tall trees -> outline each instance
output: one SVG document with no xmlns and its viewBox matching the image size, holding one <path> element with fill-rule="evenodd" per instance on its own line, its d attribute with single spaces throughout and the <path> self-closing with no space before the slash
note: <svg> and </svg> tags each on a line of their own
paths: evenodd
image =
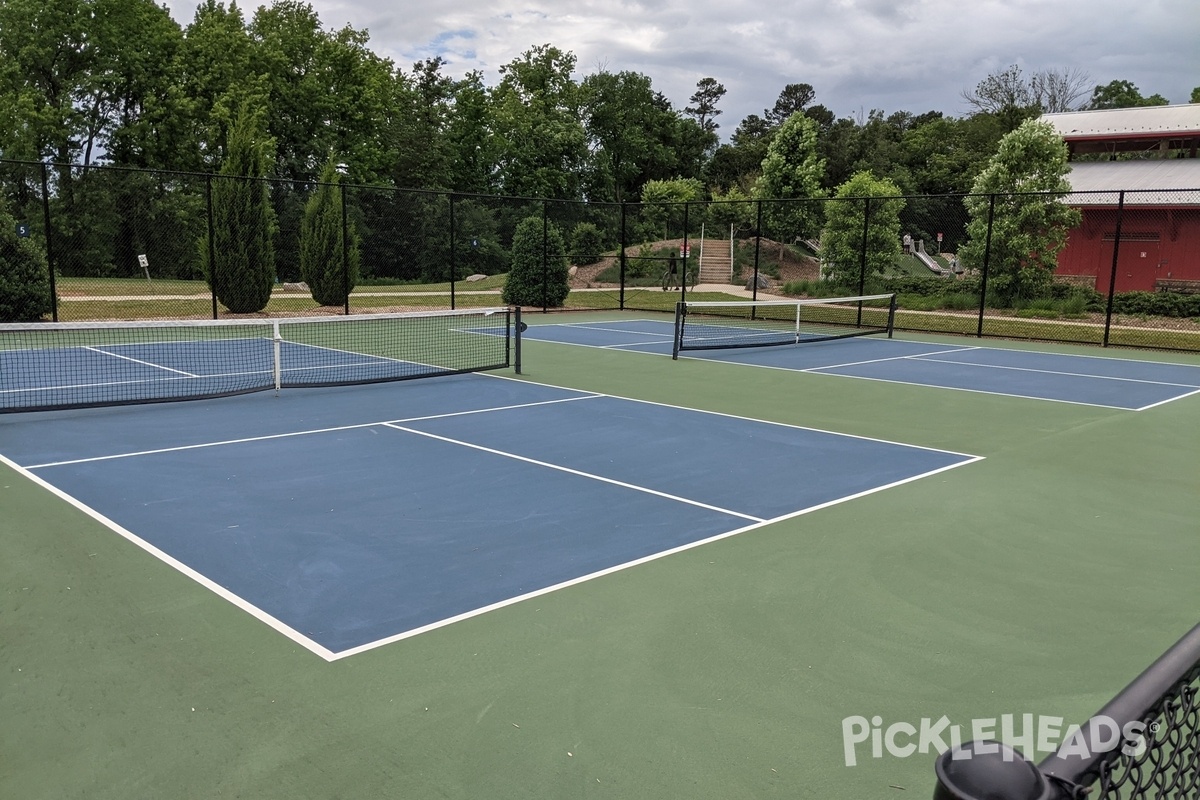
<svg viewBox="0 0 1200 800">
<path fill-rule="evenodd" d="M 601 71 L 582 80 L 582 107 L 591 155 L 591 174 L 589 198 L 619 202 L 637 194 L 646 180 L 668 176 L 674 166 L 674 154 L 669 145 L 676 116 L 658 104 L 648 76 L 632 72 L 613 73 Z"/>
<path fill-rule="evenodd" d="M 252 313 L 262 310 L 268 304 L 275 275 L 274 235 L 276 230 L 275 215 L 271 207 L 267 182 L 257 179 L 265 176 L 272 161 L 272 141 L 266 136 L 263 110 L 244 103 L 236 114 L 228 136 L 228 153 L 217 178 L 212 183 L 213 218 L 211 222 L 215 247 L 210 261 L 206 239 L 200 243 L 205 275 L 217 298 L 231 313 Z"/>
<path fill-rule="evenodd" d="M 301 227 L 299 255 L 300 272 L 315 301 L 322 306 L 339 306 L 344 304 L 359 278 L 359 239 L 353 226 L 347 221 L 344 226 L 342 190 L 338 186 L 340 179 L 337 159 L 331 155 L 320 174 L 320 183 L 307 202 Z"/>
<path fill-rule="evenodd" d="M 1158 93 L 1144 98 L 1138 87 L 1128 80 L 1113 80 L 1109 84 L 1095 86 L 1087 109 L 1112 109 L 1144 106 L 1167 105 L 1169 101 Z"/>
<path fill-rule="evenodd" d="M 559 199 L 578 199 L 580 195 L 580 172 L 586 156 L 586 136 L 579 118 L 579 91 L 571 76 L 576 60 L 574 55 L 549 45 L 540 45 L 500 68 L 501 80 L 493 93 L 492 114 L 493 128 L 500 145 L 498 169 L 499 189 L 507 195 Z"/>
<path fill-rule="evenodd" d="M 761 176 L 756 187 L 756 194 L 759 199 L 803 200 L 821 197 L 821 179 L 824 172 L 824 163 L 817 153 L 816 124 L 802 113 L 795 113 L 782 124 L 769 145 L 761 167 Z M 818 208 L 813 203 L 791 202 L 787 203 L 773 203 L 764 208 L 764 217 L 774 237 L 784 241 L 815 236 L 819 223 Z"/>
<path fill-rule="evenodd" d="M 1058 255 L 1065 245 L 1068 230 L 1080 222 L 1080 213 L 1062 203 L 1061 199 L 1071 189 L 1066 177 L 1069 170 L 1067 147 L 1049 123 L 1029 120 L 1003 138 L 996 153 L 978 177 L 965 203 L 969 215 L 968 242 L 960 247 L 958 255 L 965 266 L 980 268 L 990 235 L 989 262 L 989 293 L 1005 302 L 1037 296 L 1050 284 Z"/>
</svg>

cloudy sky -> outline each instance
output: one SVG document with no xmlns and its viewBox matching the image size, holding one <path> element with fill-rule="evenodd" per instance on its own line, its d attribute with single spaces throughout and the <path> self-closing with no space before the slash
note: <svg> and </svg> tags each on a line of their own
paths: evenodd
<svg viewBox="0 0 1200 800">
<path fill-rule="evenodd" d="M 786 83 L 809 83 L 816 89 L 816 102 L 831 108 L 838 117 L 859 117 L 873 109 L 919 113 L 935 110 L 959 117 L 969 110 L 961 95 L 990 74 L 1016 63 L 1027 76 L 1039 70 L 1077 70 L 1089 76 L 1091 85 L 1130 79 L 1144 95 L 1161 94 L 1173 103 L 1188 103 L 1192 87 L 1200 86 L 1200 2 L 1196 0 L 782 0 L 751 2 L 736 0 L 424 0 L 309 0 L 328 29 L 348 25 L 370 32 L 372 50 L 407 69 L 417 60 L 441 54 L 448 63 L 447 74 L 457 77 L 477 68 L 493 86 L 500 68 L 534 45 L 551 44 L 577 55 L 577 79 L 601 69 L 641 71 L 679 108 L 685 107 L 700 78 L 713 77 L 727 88 L 717 121 L 725 139 L 745 116 L 771 107 Z M 197 3 L 192 0 L 167 0 L 173 15 L 183 25 L 191 21 Z M 248 17 L 258 0 L 240 0 Z"/>
</svg>

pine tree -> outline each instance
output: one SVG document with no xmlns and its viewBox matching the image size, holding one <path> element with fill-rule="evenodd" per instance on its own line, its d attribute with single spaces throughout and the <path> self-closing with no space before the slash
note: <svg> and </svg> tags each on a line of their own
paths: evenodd
<svg viewBox="0 0 1200 800">
<path fill-rule="evenodd" d="M 318 187 L 306 204 L 300 232 L 300 270 L 302 278 L 309 287 L 314 300 L 322 306 L 343 306 L 359 277 L 360 254 L 358 237 L 353 227 L 347 225 L 348 243 L 343 247 L 342 201 L 336 160 L 331 157 L 323 168 Z"/>
<path fill-rule="evenodd" d="M 207 240 L 201 242 L 201 252 L 205 275 L 217 298 L 232 314 L 257 313 L 267 306 L 276 274 L 274 240 L 276 221 L 265 176 L 271 159 L 272 142 L 265 134 L 261 109 L 252 111 L 244 102 L 229 131 L 227 155 L 212 186 L 214 261 L 209 263 Z"/>
</svg>

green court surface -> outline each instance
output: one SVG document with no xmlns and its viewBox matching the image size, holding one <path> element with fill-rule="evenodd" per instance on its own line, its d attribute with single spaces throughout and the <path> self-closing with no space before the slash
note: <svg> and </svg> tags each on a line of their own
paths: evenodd
<svg viewBox="0 0 1200 800">
<path fill-rule="evenodd" d="M 875 757 L 860 744 L 855 766 L 846 766 L 842 720 L 856 716 L 913 724 L 945 716 L 958 725 L 1010 714 L 1084 721 L 1195 623 L 1200 615 L 1200 395 L 1139 412 L 528 341 L 519 379 L 983 456 L 984 460 L 665 557 L 334 662 L 326 662 L 117 534 L 7 465 L 0 464 L 0 676 L 0 797 L 7 798 L 908 798 L 932 796 L 934 753 Z M 1199 356 L 987 341 L 992 346 L 1199 364 Z M 733 483 L 757 481 L 754 463 L 713 463 Z M 529 314 L 529 324 L 616 319 L 619 315 Z M 530 496 L 529 504 L 569 503 L 571 498 Z"/>
</svg>

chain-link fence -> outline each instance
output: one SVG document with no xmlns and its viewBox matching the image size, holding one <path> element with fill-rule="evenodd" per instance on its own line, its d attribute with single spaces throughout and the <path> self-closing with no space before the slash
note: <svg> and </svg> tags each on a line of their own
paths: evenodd
<svg viewBox="0 0 1200 800">
<path fill-rule="evenodd" d="M 1200 351 L 1200 191 L 1133 190 L 1062 195 L 1013 194 L 614 204 L 557 201 L 96 167 L 0 161 L 0 192 L 19 233 L 44 255 L 49 282 L 31 316 L 64 320 L 172 318 L 359 312 L 515 304 L 533 308 L 671 310 L 680 298 L 809 297 L 896 292 L 897 330 Z"/>
</svg>

